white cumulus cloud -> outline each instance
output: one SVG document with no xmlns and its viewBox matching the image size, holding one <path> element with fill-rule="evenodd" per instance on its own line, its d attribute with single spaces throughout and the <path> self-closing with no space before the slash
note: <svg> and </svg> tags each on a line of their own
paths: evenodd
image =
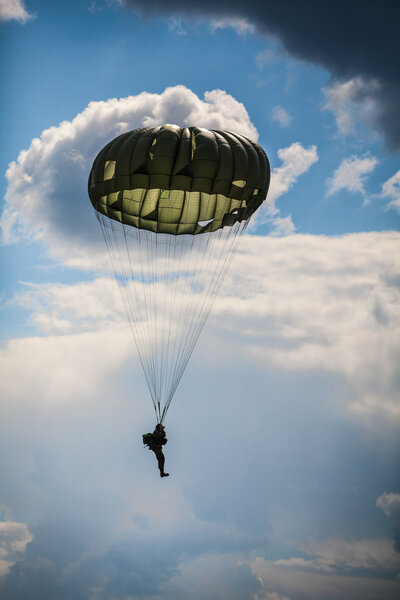
<svg viewBox="0 0 400 600">
<path fill-rule="evenodd" d="M 333 175 L 327 182 L 328 188 L 327 195 L 329 196 L 342 190 L 347 190 L 351 192 L 357 192 L 365 195 L 365 189 L 364 187 L 367 175 L 373 171 L 378 164 L 378 160 L 373 156 L 365 156 L 362 158 L 353 155 L 352 157 L 343 159 L 339 166 L 335 171 Z"/>
<path fill-rule="evenodd" d="M 279 106 L 274 106 L 271 110 L 271 119 L 273 122 L 277 122 L 281 127 L 287 127 L 291 124 L 292 118 L 286 110 L 282 107 L 278 105 Z"/>
<path fill-rule="evenodd" d="M 42 132 L 40 138 L 33 139 L 29 148 L 21 152 L 17 160 L 11 163 L 7 171 L 8 187 L 6 195 L 6 206 L 2 216 L 3 240 L 8 241 L 25 236 L 41 239 L 48 245 L 50 252 L 72 266 L 80 266 L 95 252 L 101 252 L 99 231 L 87 194 L 87 179 L 93 159 L 106 142 L 122 132 L 139 127 L 160 124 L 169 122 L 184 126 L 196 125 L 209 128 L 233 130 L 255 140 L 259 137 L 243 104 L 222 90 L 208 91 L 202 100 L 188 88 L 181 85 L 165 89 L 161 94 L 142 93 L 136 96 L 99 102 L 92 102 L 70 122 L 65 121 Z"/>
<path fill-rule="evenodd" d="M 20 0 L 0 0 L 0 21 L 15 20 L 24 23 L 33 18 L 33 15 L 28 12 L 25 7 L 23 2 Z"/>
<path fill-rule="evenodd" d="M 273 206 L 277 199 L 291 188 L 300 176 L 309 170 L 312 165 L 318 161 L 317 147 L 313 145 L 308 148 L 303 147 L 299 142 L 295 142 L 288 147 L 278 150 L 278 156 L 282 162 L 282 166 L 275 168 L 272 173 L 270 190 L 268 196 L 269 203 Z"/>
<path fill-rule="evenodd" d="M 400 170 L 399 170 L 383 184 L 382 187 L 381 197 L 390 199 L 389 203 L 388 208 L 392 207 L 400 211 Z"/>
<path fill-rule="evenodd" d="M 282 165 L 273 169 L 271 175 L 271 181 L 268 193 L 267 198 L 262 207 L 255 215 L 253 220 L 249 226 L 254 229 L 262 223 L 271 222 L 274 227 L 273 235 L 286 235 L 293 232 L 295 228 L 290 216 L 285 217 L 281 217 L 276 206 L 276 201 L 293 187 L 299 177 L 310 169 L 312 165 L 318 161 L 317 147 L 314 145 L 306 148 L 298 142 L 294 142 L 290 146 L 278 150 L 278 157 L 282 161 Z"/>
<path fill-rule="evenodd" d="M 295 232 L 296 228 L 290 216 L 284 217 L 275 216 L 272 221 L 273 223 L 273 230 L 271 231 L 271 235 L 276 236 L 285 236 L 291 234 Z"/>
</svg>

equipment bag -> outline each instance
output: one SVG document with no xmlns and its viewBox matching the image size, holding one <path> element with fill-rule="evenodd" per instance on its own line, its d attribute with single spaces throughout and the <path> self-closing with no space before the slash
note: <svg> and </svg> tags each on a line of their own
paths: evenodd
<svg viewBox="0 0 400 600">
<path fill-rule="evenodd" d="M 153 437 L 152 433 L 146 433 L 142 435 L 143 439 L 143 442 L 145 446 L 147 445 L 149 448 L 153 441 Z"/>
</svg>

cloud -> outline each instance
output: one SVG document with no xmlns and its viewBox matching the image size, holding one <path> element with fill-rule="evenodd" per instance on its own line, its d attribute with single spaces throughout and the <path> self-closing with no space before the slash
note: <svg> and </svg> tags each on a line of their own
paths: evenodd
<svg viewBox="0 0 400 600">
<path fill-rule="evenodd" d="M 244 237 L 210 317 L 210 330 L 237 336 L 237 342 L 220 340 L 217 352 L 221 362 L 233 360 L 236 355 L 261 369 L 267 365 L 289 372 L 325 371 L 344 378 L 350 386 L 348 397 L 343 393 L 340 403 L 352 415 L 379 429 L 381 419 L 399 420 L 400 407 L 396 398 L 398 360 L 400 351 L 397 332 L 400 324 L 398 273 L 399 261 L 396 250 L 400 235 L 392 231 L 332 237 L 299 235 L 289 235 L 285 238 Z M 87 375 L 93 372 L 93 380 L 106 378 L 107 374 L 129 358 L 129 335 L 123 330 L 125 318 L 117 288 L 108 277 L 71 285 L 26 286 L 13 301 L 31 310 L 31 320 L 41 335 L 56 336 L 52 343 L 49 338 L 12 341 L 6 350 L 3 361 L 15 389 L 29 393 L 30 377 L 42 371 L 35 356 L 49 355 L 48 364 L 43 367 L 51 375 L 43 380 L 40 396 L 51 398 L 57 381 L 64 381 L 61 396 L 74 384 L 77 396 L 88 384 Z M 106 343 L 108 351 L 92 365 L 91 359 L 100 343 Z M 27 364 L 25 378 L 18 380 L 19 364 Z M 155 297 L 163 304 L 165 296 L 162 292 Z M 59 342 L 54 352 L 49 348 L 58 338 Z M 11 388 L 4 391 L 6 396 L 14 393 Z M 67 355 L 74 359 L 68 368 Z"/>
<path fill-rule="evenodd" d="M 262 207 L 255 216 L 253 227 L 263 222 L 267 222 L 271 220 L 275 225 L 277 230 L 292 232 L 294 228 L 289 216 L 283 219 L 279 216 L 279 212 L 275 204 L 278 198 L 289 191 L 297 181 L 298 177 L 308 171 L 314 163 L 318 161 L 317 149 L 315 145 L 305 148 L 298 142 L 294 142 L 290 146 L 278 150 L 278 157 L 282 162 L 282 166 L 274 168 L 271 174 L 271 182 L 267 198 Z"/>
<path fill-rule="evenodd" d="M 291 600 L 286 596 L 282 596 L 282 595 L 275 592 L 265 592 L 267 593 L 263 593 L 260 595 L 255 596 L 254 600 Z"/>
<path fill-rule="evenodd" d="M 141 383 L 136 357 L 128 363 L 132 341 L 126 326 L 124 336 L 115 324 L 110 331 L 99 334 L 94 326 L 92 332 L 16 340 L 5 347 L 1 357 L 2 368 L 8 375 L 1 378 L 0 452 L 8 457 L 0 466 L 3 500 L 33 523 L 34 538 L 22 560 L 9 568 L 8 574 L 0 584 L 0 596 L 11 599 L 36 596 L 44 599 L 93 598 L 104 600 L 111 598 L 184 598 L 188 576 L 195 576 L 200 584 L 204 575 L 199 568 L 208 561 L 200 559 L 203 554 L 239 552 L 259 543 L 265 533 L 260 526 L 256 534 L 236 525 L 235 519 L 204 518 L 193 509 L 191 495 L 185 488 L 191 478 L 186 462 L 191 460 L 193 471 L 199 472 L 194 444 L 187 441 L 186 451 L 170 439 L 167 457 L 171 465 L 175 454 L 173 481 L 161 488 L 153 455 L 141 447 L 140 435 L 151 423 L 150 404 Z M 232 580 L 223 578 L 232 571 L 236 584 L 243 590 L 249 585 L 257 588 L 257 582 L 246 565 L 237 567 L 235 561 L 216 558 L 214 580 L 228 589 L 232 589 Z M 52 293 L 47 289 L 59 311 L 58 288 Z M 236 501 L 224 499 L 225 508 Z M 81 311 L 78 300 L 72 310 Z M 8 551 L 7 562 L 13 562 L 13 556 Z M 207 490 L 213 490 L 213 484 L 207 484 Z M 178 572 L 179 577 L 166 584 Z"/>
<path fill-rule="evenodd" d="M 171 31 L 179 35 L 187 35 L 187 33 L 183 26 L 182 21 L 180 18 L 174 16 L 170 16 L 168 20 L 168 26 L 170 30 Z"/>
<path fill-rule="evenodd" d="M 259 68 L 261 69 L 265 67 L 266 65 L 271 63 L 271 62 L 280 58 L 280 53 L 275 49 L 267 48 L 267 49 L 257 54 L 256 58 L 256 62 Z"/>
<path fill-rule="evenodd" d="M 70 266 L 78 267 L 91 262 L 90 257 L 103 250 L 103 242 L 100 238 L 98 226 L 87 195 L 87 179 L 93 159 L 106 142 L 122 132 L 139 127 L 171 122 L 183 126 L 196 125 L 209 128 L 233 130 L 255 140 L 259 137 L 243 104 L 222 90 L 215 90 L 204 93 L 204 101 L 185 86 L 168 87 L 162 94 L 142 93 L 136 96 L 99 102 L 92 102 L 70 122 L 64 121 L 58 126 L 44 130 L 40 138 L 33 139 L 28 150 L 23 150 L 16 161 L 11 163 L 7 171 L 8 187 L 6 195 L 6 206 L 1 219 L 3 238 L 6 242 L 26 236 L 43 240 L 48 246 L 53 256 L 60 258 Z"/>
<path fill-rule="evenodd" d="M 100 102 L 92 102 L 70 122 L 64 121 L 57 127 L 52 127 L 44 131 L 40 138 L 35 138 L 28 149 L 21 152 L 17 160 L 10 165 L 7 171 L 8 185 L 5 208 L 1 220 L 4 241 L 8 242 L 26 237 L 43 240 L 47 245 L 52 256 L 73 268 L 94 268 L 101 263 L 108 264 L 102 239 L 87 196 L 86 181 L 94 156 L 105 143 L 123 131 L 138 127 L 173 121 L 180 125 L 196 124 L 210 128 L 234 130 L 256 140 L 258 134 L 244 106 L 222 90 L 206 91 L 203 101 L 185 86 L 177 86 L 166 90 L 161 94 L 151 94 L 144 92 L 137 96 Z M 272 224 L 274 235 L 285 235 L 294 231 L 295 227 L 289 216 L 282 217 L 275 205 L 276 200 L 294 185 L 298 177 L 307 171 L 318 159 L 316 146 L 305 148 L 297 142 L 277 152 L 283 164 L 273 170 L 270 190 L 263 208 L 252 225 L 256 227 L 257 223 L 268 222 Z"/>
<path fill-rule="evenodd" d="M 227 17 L 221 17 L 223 18 L 211 19 L 211 27 L 213 31 L 220 29 L 227 28 L 231 28 L 235 30 L 237 34 L 242 35 L 251 34 L 255 32 L 255 27 L 248 20 L 243 18 Z"/>
<path fill-rule="evenodd" d="M 356 134 L 357 130 L 357 124 L 366 125 L 374 129 L 380 128 L 376 118 L 379 113 L 379 105 L 376 97 L 381 88 L 378 80 L 366 81 L 359 76 L 344 82 L 335 82 L 323 90 L 327 99 L 324 108 L 331 110 L 334 114 L 339 132 L 342 135 Z"/>
<path fill-rule="evenodd" d="M 327 182 L 328 188 L 327 195 L 330 196 L 342 190 L 347 190 L 351 192 L 358 192 L 365 196 L 365 189 L 364 187 L 366 176 L 374 170 L 378 163 L 376 157 L 367 155 L 362 158 L 355 156 L 343 159 L 331 178 Z"/>
<path fill-rule="evenodd" d="M 357 418 L 369 420 L 373 414 L 398 420 L 400 416 L 397 386 L 397 366 L 399 358 L 398 330 L 400 323 L 398 273 L 399 261 L 395 248 L 399 241 L 399 234 L 389 232 L 384 234 L 372 233 L 333 237 L 294 235 L 277 239 L 253 237 L 245 237 L 224 285 L 225 296 L 217 297 L 213 314 L 218 314 L 221 324 L 226 322 L 229 329 L 239 332 L 247 354 L 261 367 L 271 363 L 285 370 L 324 370 L 342 375 L 351 385 L 353 391 L 344 403 Z"/>
<path fill-rule="evenodd" d="M 350 8 L 345 0 L 327 4 L 322 11 L 320 3 L 311 4 L 306 0 L 301 0 L 294 3 L 257 0 L 250 3 L 243 0 L 222 0 L 217 3 L 213 0 L 205 0 L 200 4 L 188 3 L 184 0 L 170 0 L 166 2 L 155 0 L 121 0 L 121 5 L 130 6 L 145 15 L 178 13 L 190 19 L 242 19 L 252 25 L 258 34 L 278 37 L 282 45 L 292 56 L 325 68 L 333 75 L 333 84 L 357 81 L 362 83 L 358 93 L 353 94 L 351 102 L 360 107 L 362 114 L 369 107 L 370 113 L 364 123 L 370 123 L 384 135 L 387 146 L 395 151 L 400 149 L 400 123 L 398 117 L 398 107 L 400 103 L 400 86 L 397 65 L 393 57 L 400 55 L 400 42 L 397 29 L 399 11 L 397 1 L 385 2 L 385 10 L 378 11 L 373 3 L 366 3 L 361 0 L 353 0 Z"/>
<path fill-rule="evenodd" d="M 377 507 L 383 510 L 383 511 L 388 518 L 393 518 L 400 517 L 400 494 L 396 493 L 386 493 L 386 492 L 377 499 L 376 504 Z"/>
<path fill-rule="evenodd" d="M 23 2 L 20 0 L 0 0 L 0 21 L 16 20 L 22 23 L 26 23 L 30 19 L 34 18 L 34 15 L 30 14 L 26 9 Z"/>
<path fill-rule="evenodd" d="M 41 329 L 46 331 L 47 336 L 12 340 L 0 352 L 3 373 L 8 373 L 1 384 L 2 394 L 9 399 L 20 397 L 31 398 L 33 389 L 45 405 L 51 407 L 56 403 L 78 404 L 83 394 L 94 399 L 101 381 L 106 382 L 108 376 L 129 359 L 133 350 L 130 332 L 122 326 L 111 325 L 96 332 L 86 332 L 67 335 L 60 335 L 59 321 L 53 315 L 48 317 L 44 325 L 38 314 L 34 317 L 34 321 Z M 97 350 L 100 346 L 106 350 L 100 357 Z M 24 364 L 24 377 L 20 377 L 20 367 Z M 52 326 L 52 335 L 49 334 Z"/>
<path fill-rule="evenodd" d="M 275 216 L 272 220 L 273 226 L 273 230 L 271 231 L 271 235 L 276 236 L 284 236 L 289 235 L 294 233 L 296 228 L 295 227 L 290 216 L 284 217 Z"/>
<path fill-rule="evenodd" d="M 0 577 L 9 573 L 10 569 L 25 552 L 27 544 L 28 544 L 33 540 L 33 536 L 30 532 L 26 524 L 12 521 L 0 521 Z"/>
<path fill-rule="evenodd" d="M 394 208 L 400 212 L 400 169 L 390 178 L 382 185 L 381 197 L 386 198 L 390 198 L 390 202 L 387 208 Z"/>
<path fill-rule="evenodd" d="M 384 492 L 376 501 L 376 506 L 382 510 L 387 517 L 391 522 L 393 529 L 393 534 L 395 541 L 397 551 L 400 552 L 400 493 L 388 493 Z"/>
<path fill-rule="evenodd" d="M 272 108 L 271 113 L 271 119 L 273 122 L 277 122 L 281 127 L 287 127 L 290 125 L 292 118 L 283 107 L 279 106 L 276 106 Z"/>
<path fill-rule="evenodd" d="M 313 558 L 294 557 L 269 561 L 262 558 L 253 559 L 248 563 L 262 584 L 262 592 L 256 597 L 265 600 L 271 593 L 288 594 L 289 598 L 317 600 L 333 599 L 354 600 L 360 597 L 373 599 L 378 597 L 384 599 L 394 599 L 399 588 L 397 577 L 400 567 L 400 554 L 395 550 L 393 541 L 383 538 L 357 540 L 341 537 L 317 541 L 313 541 L 301 546 L 302 552 Z M 360 571 L 368 572 L 368 579 L 360 578 Z M 378 572 L 382 578 L 375 578 Z M 372 586 L 368 590 L 367 581 Z"/>
<path fill-rule="evenodd" d="M 262 592 L 257 595 L 257 600 L 266 600 L 271 593 L 283 595 L 295 600 L 357 600 L 361 598 L 365 600 L 375 600 L 379 598 L 383 600 L 394 600 L 398 597 L 399 587 L 399 582 L 372 577 L 362 577 L 350 574 L 345 574 L 312 572 L 292 566 L 279 564 L 262 558 L 257 558 L 248 563 L 262 585 Z"/>
<path fill-rule="evenodd" d="M 0 595 L 13 600 L 36 595 L 42 600 L 131 598 L 166 600 L 186 598 L 198 590 L 199 597 L 267 600 L 395 599 L 398 589 L 383 563 L 398 565 L 390 539 L 304 541 L 310 530 L 304 520 L 316 511 L 317 530 L 321 527 L 319 510 L 326 501 L 329 527 L 339 528 L 333 513 L 350 510 L 337 487 L 354 480 L 354 469 L 360 472 L 358 505 L 362 514 L 365 487 L 377 471 L 382 482 L 385 459 L 376 465 L 376 442 L 383 448 L 398 417 L 394 391 L 398 369 L 399 296 L 397 286 L 399 233 L 374 233 L 334 237 L 293 235 L 281 239 L 245 236 L 204 334 L 208 336 L 170 414 L 167 456 L 171 479 L 161 488 L 153 455 L 143 449 L 139 437 L 151 424 L 151 408 L 132 341 L 109 277 L 70 285 L 25 286 L 18 299 L 32 315 L 41 335 L 12 340 L 1 350 L 0 453 L 8 458 L 0 466 L 3 502 L 13 509 L 35 538 L 0 583 Z M 282 555 L 273 562 L 260 558 L 270 549 L 271 523 L 280 541 L 302 533 L 301 556 Z M 298 488 L 290 500 L 289 485 L 306 479 L 312 485 L 333 481 L 326 494 L 308 492 L 305 508 Z M 361 429 L 365 412 L 369 414 L 374 438 Z M 355 576 L 356 569 L 379 569 L 380 580 L 374 573 Z M 347 473 L 348 457 L 357 454 L 359 461 Z M 321 382 L 321 370 L 334 376 Z M 59 321 L 70 323 L 66 331 L 60 330 Z M 349 407 L 358 419 L 346 419 Z M 47 315 L 45 328 L 37 315 Z M 334 439 L 331 453 L 325 439 Z"/>
<path fill-rule="evenodd" d="M 289 190 L 296 181 L 298 177 L 308 171 L 312 165 L 318 161 L 317 149 L 315 145 L 305 148 L 298 142 L 294 142 L 288 147 L 278 150 L 278 155 L 283 164 L 273 170 L 270 189 L 268 199 L 270 203 L 274 203 L 278 198 Z"/>
<path fill-rule="evenodd" d="M 342 538 L 337 538 L 317 542 L 313 542 L 302 548 L 307 554 L 315 556 L 317 560 L 328 566 L 330 570 L 339 568 L 356 569 L 366 569 L 384 571 L 394 571 L 395 575 L 400 568 L 400 554 L 396 552 L 392 540 L 386 539 L 370 539 L 354 540 Z M 317 561 L 317 571 L 319 569 Z"/>
<path fill-rule="evenodd" d="M 110 324 L 110 322 L 125 320 L 125 316 L 118 288 L 114 279 L 98 278 L 91 282 L 84 282 L 73 285 L 61 284 L 22 284 L 22 291 L 14 296 L 10 302 L 14 305 L 19 305 L 30 311 L 33 324 L 40 334 L 59 334 L 90 330 L 102 330 Z"/>
<path fill-rule="evenodd" d="M 228 554 L 216 554 L 208 553 L 196 558 L 183 561 L 179 566 L 175 575 L 168 581 L 163 598 L 167 600 L 187 600 L 189 591 L 191 600 L 202 600 L 206 598 L 212 600 L 221 600 L 226 597 L 235 600 L 246 600 L 254 597 L 260 588 L 260 584 L 247 564 L 240 560 L 240 555 Z"/>
<path fill-rule="evenodd" d="M 29 515 L 36 504 L 36 516 L 33 529 L 35 536 L 23 559 L 11 569 L 0 585 L 0 595 L 10 599 L 26 597 L 55 598 L 95 598 L 102 600 L 109 598 L 184 598 L 190 576 L 195 578 L 200 587 L 210 588 L 212 580 L 222 587 L 232 590 L 232 598 L 245 598 L 245 589 L 249 586 L 257 589 L 258 584 L 247 565 L 237 566 L 237 557 L 224 559 L 223 555 L 242 551 L 260 541 L 261 533 L 254 534 L 236 526 L 232 521 L 201 518 L 193 509 L 190 494 L 184 489 L 190 478 L 189 472 L 183 479 L 177 472 L 178 459 L 175 463 L 175 479 L 161 488 L 153 456 L 142 448 L 138 438 L 145 421 L 136 406 L 128 418 L 118 386 L 103 386 L 100 381 L 96 401 L 88 408 L 86 394 L 81 391 L 78 404 L 58 404 L 47 411 L 33 384 L 29 398 L 36 397 L 34 406 L 22 395 L 18 394 L 19 411 L 15 404 L 7 408 L 16 415 L 24 413 L 24 420 L 11 435 L 10 428 L 13 420 L 2 405 L 1 446 L 8 445 L 7 471 L 2 478 L 7 484 L 5 496 L 22 512 Z M 208 554 L 217 556 L 206 580 L 201 567 L 214 561 L 206 559 Z M 33 471 L 26 473 L 26 460 L 29 456 L 34 465 Z M 242 593 L 235 597 L 230 574 Z M 72 387 L 70 391 L 71 399 L 76 390 Z M 130 402 L 134 392 L 130 385 Z"/>
</svg>

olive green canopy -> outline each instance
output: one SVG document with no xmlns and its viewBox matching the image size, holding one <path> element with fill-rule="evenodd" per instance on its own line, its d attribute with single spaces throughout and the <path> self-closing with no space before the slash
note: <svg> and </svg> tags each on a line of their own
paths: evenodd
<svg viewBox="0 0 400 600">
<path fill-rule="evenodd" d="M 182 234 L 196 234 L 214 231 L 248 219 L 264 200 L 268 190 L 270 178 L 270 167 L 265 152 L 259 145 L 236 133 L 209 130 L 197 127 L 182 128 L 167 124 L 167 125 L 138 129 L 122 134 L 106 145 L 96 157 L 89 178 L 89 195 L 94 208 L 100 213 L 121 223 L 157 233 Z"/>
</svg>

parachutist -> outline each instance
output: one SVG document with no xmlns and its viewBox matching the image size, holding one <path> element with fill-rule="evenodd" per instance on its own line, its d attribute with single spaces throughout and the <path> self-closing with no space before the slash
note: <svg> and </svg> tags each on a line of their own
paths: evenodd
<svg viewBox="0 0 400 600">
<path fill-rule="evenodd" d="M 160 473 L 160 477 L 165 477 L 169 476 L 169 473 L 165 473 L 164 468 L 165 458 L 162 450 L 162 446 L 166 444 L 168 440 L 167 440 L 165 431 L 165 427 L 161 424 L 157 424 L 155 429 L 154 429 L 153 433 L 149 433 L 143 434 L 143 443 L 149 447 L 155 454 L 158 462 L 158 466 Z"/>
</svg>

